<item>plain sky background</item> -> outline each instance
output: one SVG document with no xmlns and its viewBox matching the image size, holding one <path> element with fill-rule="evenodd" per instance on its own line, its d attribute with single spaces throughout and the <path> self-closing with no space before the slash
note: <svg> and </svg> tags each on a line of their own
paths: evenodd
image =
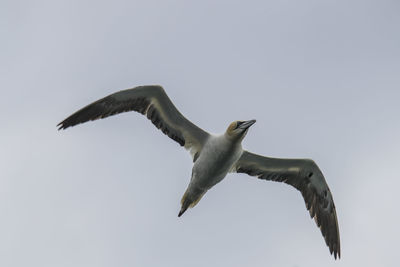
<svg viewBox="0 0 400 267">
<path fill-rule="evenodd" d="M 293 267 L 334 266 L 397 266 L 400 232 L 399 187 L 400 141 L 400 2 L 396 0 L 326 1 L 322 0 L 242 1 L 89 1 L 82 0 L 11 1 L 3 0 L 0 4 L 0 122 L 0 267 L 189 266 L 289 266 Z M 300 193 L 288 185 L 263 181 L 241 174 L 232 174 L 206 194 L 199 204 L 179 218 L 180 200 L 189 180 L 192 166 L 189 154 L 160 132 L 139 113 L 129 113 L 82 125 L 60 132 L 56 130 L 56 124 L 81 107 L 118 90 L 146 84 L 161 84 L 183 115 L 211 133 L 223 132 L 231 121 L 239 119 L 257 119 L 242 145 L 247 149 L 267 156 L 314 159 L 322 170 L 333 194 L 337 210 L 342 244 L 342 260 L 336 261 L 330 255 L 319 230 L 309 216 Z"/>
</svg>

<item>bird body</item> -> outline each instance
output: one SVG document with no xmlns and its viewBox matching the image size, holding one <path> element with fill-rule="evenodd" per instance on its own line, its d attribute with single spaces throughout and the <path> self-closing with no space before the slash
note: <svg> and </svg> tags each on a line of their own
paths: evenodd
<svg viewBox="0 0 400 267">
<path fill-rule="evenodd" d="M 196 185 L 207 190 L 222 180 L 228 173 L 231 169 L 234 163 L 240 158 L 242 151 L 241 143 L 236 141 L 227 139 L 224 134 L 220 136 L 211 136 L 205 145 L 199 157 L 194 164 L 193 169 L 193 178 Z"/>
<path fill-rule="evenodd" d="M 224 179 L 233 166 L 240 157 L 243 151 L 240 140 L 229 139 L 224 133 L 224 135 L 214 136 L 210 136 L 204 146 L 199 156 L 194 163 L 192 170 L 192 174 L 190 182 L 181 202 L 182 206 L 179 216 L 180 216 L 185 212 L 188 207 L 193 207 L 209 189 Z"/>
<path fill-rule="evenodd" d="M 235 121 L 230 124 L 224 134 L 215 136 L 210 134 L 189 121 L 178 111 L 161 86 L 149 85 L 120 91 L 98 100 L 79 110 L 58 124 L 60 130 L 92 120 L 103 118 L 123 112 L 130 111 L 136 111 L 144 115 L 159 129 L 166 135 L 188 150 L 193 158 L 192 175 L 188 186 L 181 200 L 181 209 L 178 215 L 180 217 L 189 207 L 193 207 L 197 204 L 207 191 L 221 181 L 230 172 L 244 173 L 265 180 L 283 182 L 292 186 L 301 192 L 311 216 L 316 222 L 332 255 L 340 257 L 340 239 L 335 206 L 333 200 L 332 195 L 321 171 L 313 160 L 305 159 L 284 159 L 265 157 L 244 150 L 241 143 L 250 128 L 257 121 L 253 120 L 243 121 Z"/>
</svg>

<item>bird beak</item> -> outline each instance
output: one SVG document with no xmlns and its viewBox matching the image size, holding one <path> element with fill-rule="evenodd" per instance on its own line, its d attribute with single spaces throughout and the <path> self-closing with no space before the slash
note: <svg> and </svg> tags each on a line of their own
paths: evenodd
<svg viewBox="0 0 400 267">
<path fill-rule="evenodd" d="M 241 123 L 238 127 L 239 128 L 243 129 L 247 129 L 251 126 L 257 121 L 255 120 L 248 120 L 250 121 L 245 121 Z"/>
</svg>

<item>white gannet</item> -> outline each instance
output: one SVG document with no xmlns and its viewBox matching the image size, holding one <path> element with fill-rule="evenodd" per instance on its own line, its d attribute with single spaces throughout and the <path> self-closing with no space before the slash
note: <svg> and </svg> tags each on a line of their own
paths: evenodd
<svg viewBox="0 0 400 267">
<path fill-rule="evenodd" d="M 287 183 L 301 192 L 305 201 L 306 207 L 319 228 L 331 253 L 335 258 L 340 257 L 340 242 L 339 231 L 335 207 L 331 193 L 322 173 L 314 161 L 309 159 L 285 159 L 265 157 L 247 151 L 242 149 L 241 142 L 246 135 L 250 126 L 254 124 L 256 120 L 240 121 L 235 121 L 231 123 L 224 134 L 217 136 L 211 135 L 189 121 L 178 111 L 161 86 L 150 85 L 137 87 L 120 91 L 103 98 L 79 110 L 58 124 L 60 130 L 82 123 L 133 110 L 141 113 L 151 120 L 153 124 L 165 134 L 190 151 L 194 163 L 190 182 L 181 200 L 181 209 L 178 215 L 179 217 L 190 207 L 194 207 L 208 190 L 218 183 L 230 172 L 244 173 L 262 179 Z"/>
</svg>

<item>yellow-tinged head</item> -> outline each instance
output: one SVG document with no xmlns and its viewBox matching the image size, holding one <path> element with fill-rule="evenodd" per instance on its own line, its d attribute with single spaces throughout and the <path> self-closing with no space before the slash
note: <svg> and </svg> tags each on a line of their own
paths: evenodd
<svg viewBox="0 0 400 267">
<path fill-rule="evenodd" d="M 229 138 L 238 139 L 242 140 L 245 136 L 246 135 L 249 128 L 251 126 L 257 121 L 255 120 L 250 120 L 248 121 L 235 121 L 230 124 L 227 129 L 225 135 L 229 137 Z"/>
</svg>

